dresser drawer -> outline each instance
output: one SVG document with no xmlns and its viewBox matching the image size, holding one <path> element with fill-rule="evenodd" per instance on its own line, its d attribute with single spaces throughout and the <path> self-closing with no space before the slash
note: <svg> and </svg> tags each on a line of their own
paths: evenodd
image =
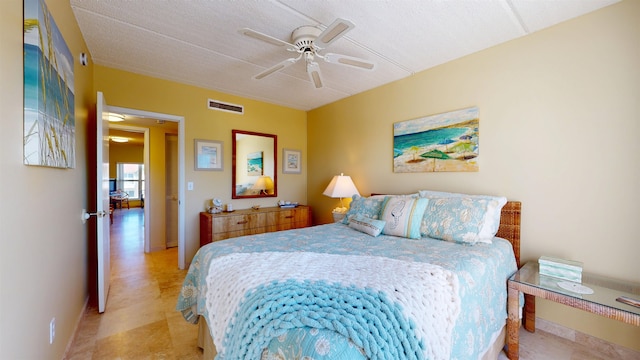
<svg viewBox="0 0 640 360">
<path fill-rule="evenodd" d="M 293 229 L 302 227 L 306 227 L 308 222 L 308 207 L 301 208 L 283 209 L 277 213 L 276 218 L 276 229 L 277 231 Z"/>
<path fill-rule="evenodd" d="M 268 232 L 266 227 L 259 227 L 257 228 L 253 228 L 242 230 L 222 232 L 217 232 L 213 233 L 212 238 L 213 241 L 217 241 L 237 237 L 258 234 Z"/>
<path fill-rule="evenodd" d="M 255 214 L 246 214 L 233 216 L 215 217 L 213 219 L 213 224 L 214 232 L 220 232 L 243 231 L 253 228 L 266 227 L 266 214 L 262 213 L 257 213 Z"/>
<path fill-rule="evenodd" d="M 307 206 L 302 205 L 296 208 L 287 208 L 271 207 L 261 208 L 257 210 L 249 209 L 236 210 L 234 213 L 220 213 L 212 214 L 205 212 L 200 213 L 200 246 L 216 241 L 242 236 L 306 227 L 311 225 L 311 208 Z"/>
</svg>

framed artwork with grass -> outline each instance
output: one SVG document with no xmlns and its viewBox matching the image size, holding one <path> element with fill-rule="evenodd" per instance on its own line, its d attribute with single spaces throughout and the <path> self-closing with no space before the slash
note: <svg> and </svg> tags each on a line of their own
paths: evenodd
<svg viewBox="0 0 640 360">
<path fill-rule="evenodd" d="M 24 0 L 24 40 L 23 44 L 24 62 L 24 116 L 23 163 L 29 165 L 63 168 L 75 168 L 74 63 L 74 59 L 52 16 L 43 0 Z"/>
</svg>

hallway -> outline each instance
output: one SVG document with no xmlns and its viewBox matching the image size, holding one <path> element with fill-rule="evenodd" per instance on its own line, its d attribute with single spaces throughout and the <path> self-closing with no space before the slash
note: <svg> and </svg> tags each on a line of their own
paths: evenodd
<svg viewBox="0 0 640 360">
<path fill-rule="evenodd" d="M 177 248 L 146 254 L 143 249 L 143 209 L 139 208 L 114 210 L 114 220 L 111 226 L 111 283 L 105 314 L 99 314 L 96 306 L 89 306 L 79 327 L 77 336 L 66 358 L 73 359 L 202 359 L 202 352 L 196 345 L 198 327 L 186 322 L 175 308 L 177 298 L 186 270 L 179 270 L 177 264 Z"/>
</svg>

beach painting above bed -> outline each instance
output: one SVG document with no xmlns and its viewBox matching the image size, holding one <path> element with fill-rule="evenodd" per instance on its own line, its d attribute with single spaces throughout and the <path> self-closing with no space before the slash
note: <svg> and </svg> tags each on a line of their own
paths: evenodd
<svg viewBox="0 0 640 360">
<path fill-rule="evenodd" d="M 415 172 L 469 172 L 478 171 L 477 157 L 479 153 L 479 111 L 477 107 L 463 109 L 394 123 L 394 146 L 393 150 L 394 172 L 400 173 Z"/>
</svg>

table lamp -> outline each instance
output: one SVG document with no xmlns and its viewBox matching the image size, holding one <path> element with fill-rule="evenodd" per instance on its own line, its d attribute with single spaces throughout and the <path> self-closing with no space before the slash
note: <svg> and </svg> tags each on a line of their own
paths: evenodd
<svg viewBox="0 0 640 360">
<path fill-rule="evenodd" d="M 273 194 L 274 186 L 273 180 L 272 180 L 270 176 L 264 175 L 258 178 L 255 183 L 252 187 L 252 190 L 254 190 L 258 191 L 258 194 L 263 195 Z"/>
<path fill-rule="evenodd" d="M 334 220 L 336 220 L 336 214 L 340 218 L 344 217 L 344 215 L 347 211 L 347 209 L 343 203 L 343 198 L 348 198 L 354 195 L 360 195 L 352 180 L 349 176 L 345 176 L 342 172 L 340 175 L 334 176 L 329 184 L 323 193 L 323 195 L 333 198 L 340 198 L 341 206 L 334 209 L 333 212 L 334 216 Z"/>
</svg>

